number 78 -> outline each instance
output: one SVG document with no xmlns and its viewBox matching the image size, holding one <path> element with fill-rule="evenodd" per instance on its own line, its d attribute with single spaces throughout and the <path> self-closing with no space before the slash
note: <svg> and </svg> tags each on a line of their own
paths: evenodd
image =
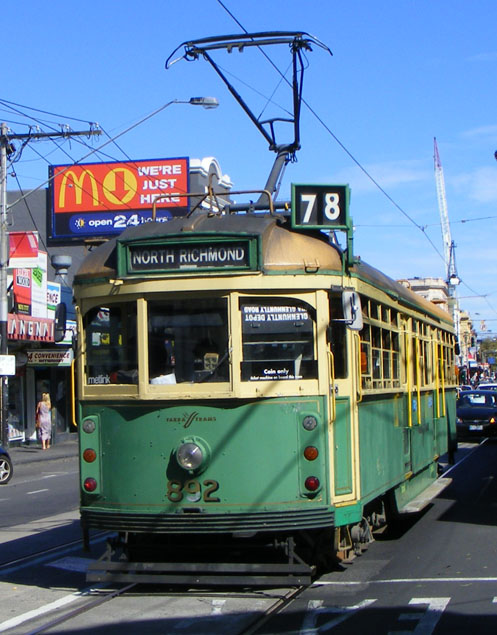
<svg viewBox="0 0 497 635">
<path fill-rule="evenodd" d="M 338 193 L 331 192 L 323 194 L 324 202 L 323 210 L 324 216 L 327 220 L 334 221 L 338 219 L 340 215 L 340 198 Z M 316 194 L 301 194 L 301 201 L 305 208 L 302 223 L 305 224 L 310 222 L 312 216 L 316 206 L 317 196 Z"/>
</svg>

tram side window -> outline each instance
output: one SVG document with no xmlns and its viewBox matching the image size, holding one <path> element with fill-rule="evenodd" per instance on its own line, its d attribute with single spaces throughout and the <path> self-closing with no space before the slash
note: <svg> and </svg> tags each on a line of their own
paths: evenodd
<svg viewBox="0 0 497 635">
<path fill-rule="evenodd" d="M 361 365 L 362 387 L 366 389 L 380 389 L 395 388 L 400 386 L 400 342 L 397 311 L 388 307 L 381 305 L 374 301 L 364 298 L 362 303 L 363 309 L 364 326 L 360 334 L 361 342 Z"/>
<path fill-rule="evenodd" d="M 215 298 L 203 299 L 198 297 L 185 300 L 152 301 L 148 302 L 148 341 L 149 379 L 151 384 L 173 384 L 185 382 L 201 383 L 208 381 L 229 381 L 227 300 L 223 298 Z"/>
<path fill-rule="evenodd" d="M 442 367 L 440 370 L 441 373 L 443 367 L 444 383 L 452 384 L 456 382 L 455 371 L 455 355 L 454 346 L 455 342 L 453 336 L 445 332 L 442 332 L 440 347 L 440 355 L 441 359 L 440 363 Z"/>
<path fill-rule="evenodd" d="M 240 308 L 242 319 L 242 350 L 241 375 L 243 381 L 285 380 L 317 378 L 317 362 L 315 358 L 315 310 L 307 303 L 289 298 L 240 299 Z"/>
<path fill-rule="evenodd" d="M 113 383 L 128 384 L 138 383 L 137 360 L 136 303 L 119 304 L 92 308 L 84 317 L 84 329 L 86 340 L 86 384 L 91 385 L 104 385 Z"/>
</svg>

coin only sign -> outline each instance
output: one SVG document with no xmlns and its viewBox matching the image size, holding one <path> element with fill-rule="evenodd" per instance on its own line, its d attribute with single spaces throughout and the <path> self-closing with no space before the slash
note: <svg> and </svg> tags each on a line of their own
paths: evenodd
<svg viewBox="0 0 497 635">
<path fill-rule="evenodd" d="M 10 376 L 15 375 L 15 355 L 0 355 L 0 376 Z"/>
</svg>

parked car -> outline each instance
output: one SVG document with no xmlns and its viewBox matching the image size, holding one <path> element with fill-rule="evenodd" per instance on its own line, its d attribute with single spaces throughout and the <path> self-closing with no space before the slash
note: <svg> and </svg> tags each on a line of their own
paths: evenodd
<svg viewBox="0 0 497 635">
<path fill-rule="evenodd" d="M 480 437 L 497 435 L 497 391 L 487 390 L 474 390 L 470 391 L 463 391 L 459 394 L 456 405 L 457 418 L 456 422 L 458 438 L 473 436 Z"/>
<path fill-rule="evenodd" d="M 8 453 L 4 448 L 0 446 L 0 485 L 5 484 L 9 482 L 13 474 L 13 466 L 12 461 Z"/>
<path fill-rule="evenodd" d="M 487 382 L 483 382 L 478 385 L 478 390 L 497 390 L 497 383 Z"/>
</svg>

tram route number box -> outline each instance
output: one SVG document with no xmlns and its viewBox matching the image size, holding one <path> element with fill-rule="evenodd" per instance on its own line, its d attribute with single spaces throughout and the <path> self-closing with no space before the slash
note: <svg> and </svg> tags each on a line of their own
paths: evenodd
<svg viewBox="0 0 497 635">
<path fill-rule="evenodd" d="M 292 224 L 295 228 L 345 230 L 350 230 L 349 208 L 350 190 L 347 185 L 332 185 L 292 184 Z"/>
</svg>

